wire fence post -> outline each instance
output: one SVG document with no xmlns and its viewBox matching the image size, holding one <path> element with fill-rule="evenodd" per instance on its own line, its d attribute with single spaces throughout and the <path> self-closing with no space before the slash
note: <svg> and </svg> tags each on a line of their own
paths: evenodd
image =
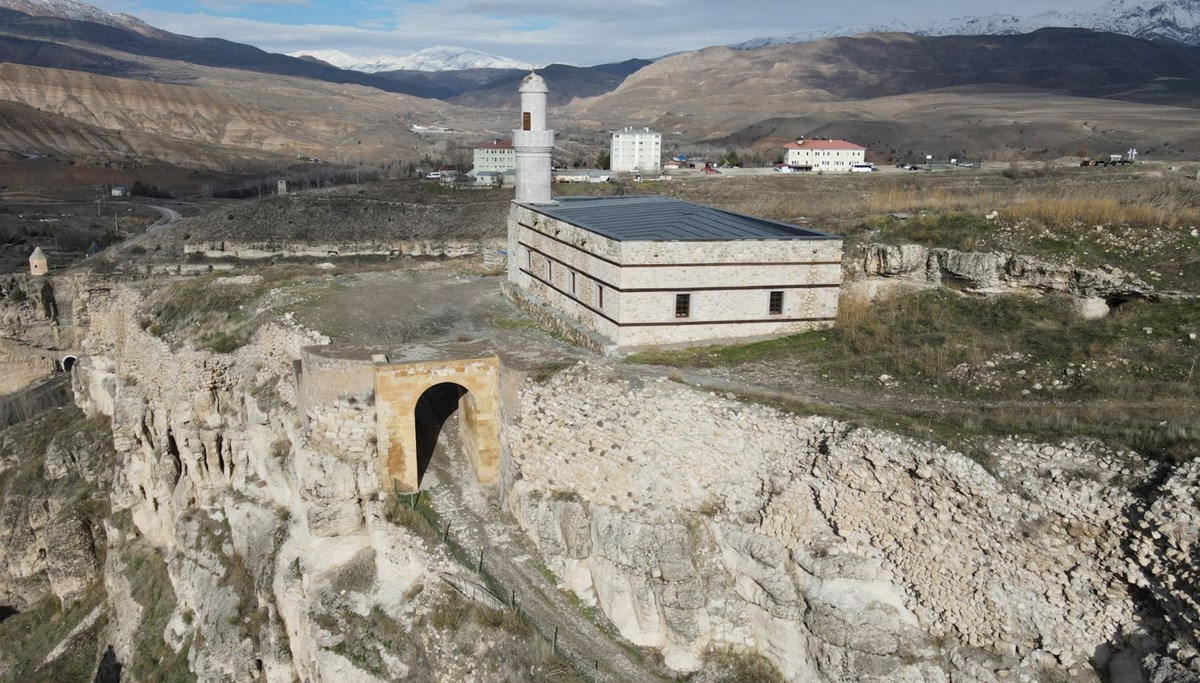
<svg viewBox="0 0 1200 683">
<path fill-rule="evenodd" d="M 482 574 L 482 567 L 484 556 L 484 552 L 481 548 L 479 556 L 477 567 L 477 574 Z"/>
<path fill-rule="evenodd" d="M 557 655 L 557 647 L 558 633 L 559 629 L 556 625 L 554 632 L 552 643 L 552 654 Z"/>
</svg>

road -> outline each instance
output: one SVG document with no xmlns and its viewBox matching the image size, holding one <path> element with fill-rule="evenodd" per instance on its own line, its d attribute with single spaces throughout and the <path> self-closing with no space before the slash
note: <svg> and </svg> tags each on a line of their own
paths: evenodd
<svg viewBox="0 0 1200 683">
<path fill-rule="evenodd" d="M 152 209 L 160 214 L 160 219 L 156 222 L 147 228 L 147 233 L 153 233 L 182 219 L 182 217 L 180 213 L 172 209 L 162 206 L 146 205 L 146 208 Z"/>
</svg>

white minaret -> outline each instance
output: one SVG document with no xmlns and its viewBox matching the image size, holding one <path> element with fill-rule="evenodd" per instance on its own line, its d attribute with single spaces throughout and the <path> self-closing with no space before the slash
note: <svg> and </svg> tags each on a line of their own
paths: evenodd
<svg viewBox="0 0 1200 683">
<path fill-rule="evenodd" d="M 534 72 L 524 78 L 519 89 L 522 113 L 521 128 L 513 131 L 513 143 L 516 153 L 517 176 L 516 187 L 516 201 L 537 204 L 551 202 L 551 155 L 554 142 L 554 131 L 546 129 L 546 117 L 548 88 L 544 80 Z"/>
</svg>

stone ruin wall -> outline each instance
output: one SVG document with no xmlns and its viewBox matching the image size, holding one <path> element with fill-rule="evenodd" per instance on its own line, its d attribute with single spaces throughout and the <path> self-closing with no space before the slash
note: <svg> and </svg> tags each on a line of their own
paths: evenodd
<svg viewBox="0 0 1200 683">
<path fill-rule="evenodd" d="M 480 257 L 485 267 L 503 268 L 506 260 L 505 241 L 501 239 L 467 240 L 428 239 L 381 243 L 332 243 L 326 244 L 278 242 L 240 242 L 221 240 L 184 244 L 184 255 L 197 255 L 214 259 L 260 260 L 278 258 L 302 258 L 323 259 L 345 257 L 424 257 L 449 258 Z"/>
<path fill-rule="evenodd" d="M 299 411 L 306 424 L 309 442 L 312 447 L 332 455 L 358 461 L 374 457 L 376 416 L 374 396 L 375 371 L 373 362 L 332 358 L 321 354 L 312 349 L 304 349 L 295 365 L 295 377 Z"/>
</svg>

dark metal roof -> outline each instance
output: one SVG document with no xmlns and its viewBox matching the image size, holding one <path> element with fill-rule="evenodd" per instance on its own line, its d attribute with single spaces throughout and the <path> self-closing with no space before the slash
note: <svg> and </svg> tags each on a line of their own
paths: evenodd
<svg viewBox="0 0 1200 683">
<path fill-rule="evenodd" d="M 520 204 L 525 207 L 616 241 L 718 241 L 741 240 L 812 240 L 841 239 L 836 236 L 809 229 L 665 197 L 653 196 L 629 196 L 625 197 L 574 197 L 556 198 L 557 204 Z"/>
</svg>

